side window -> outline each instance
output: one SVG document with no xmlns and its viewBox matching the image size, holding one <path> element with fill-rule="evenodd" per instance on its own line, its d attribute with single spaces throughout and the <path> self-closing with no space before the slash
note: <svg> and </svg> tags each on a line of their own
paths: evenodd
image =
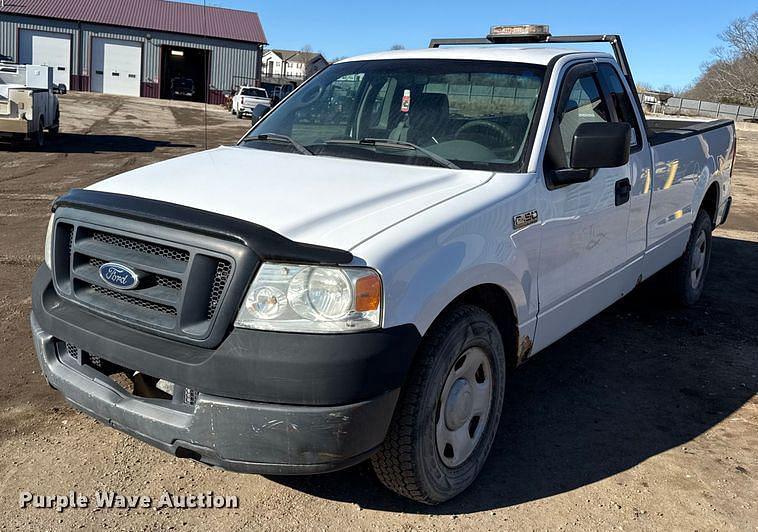
<svg viewBox="0 0 758 532">
<path fill-rule="evenodd" d="M 389 78 L 383 85 L 376 95 L 376 96 L 370 104 L 370 116 L 368 120 L 369 127 L 373 129 L 387 130 L 389 127 L 389 120 L 390 112 L 398 81 L 394 78 Z"/>
<path fill-rule="evenodd" d="M 591 122 L 610 122 L 611 118 L 598 83 L 593 75 L 589 74 L 577 79 L 572 88 L 568 99 L 558 115 L 558 131 L 562 142 L 564 159 L 558 167 L 568 168 L 574 135 L 580 124 Z"/>
<path fill-rule="evenodd" d="M 640 132 L 634 110 L 634 106 L 619 76 L 611 64 L 603 63 L 599 64 L 599 73 L 601 81 L 611 98 L 614 109 L 619 121 L 628 123 L 632 128 L 632 146 L 636 146 L 640 137 Z"/>
<path fill-rule="evenodd" d="M 354 117 L 354 109 L 356 105 L 358 91 L 364 74 L 351 74 L 342 77 L 325 86 L 318 83 L 312 83 L 305 87 L 300 107 L 290 116 L 291 124 L 291 134 L 307 145 L 318 142 L 325 138 L 338 138 L 346 134 Z"/>
</svg>

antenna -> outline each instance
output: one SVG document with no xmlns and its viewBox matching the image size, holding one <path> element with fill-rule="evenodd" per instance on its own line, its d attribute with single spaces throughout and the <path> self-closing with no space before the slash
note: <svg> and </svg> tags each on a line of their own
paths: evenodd
<svg viewBox="0 0 758 532">
<path fill-rule="evenodd" d="M 211 80 L 209 65 L 209 53 L 207 49 L 203 49 L 203 60 L 204 64 L 203 67 L 205 71 L 204 106 L 204 148 L 208 150 L 208 102 L 210 95 Z M 207 0 L 203 0 L 203 34 L 207 39 Z"/>
</svg>

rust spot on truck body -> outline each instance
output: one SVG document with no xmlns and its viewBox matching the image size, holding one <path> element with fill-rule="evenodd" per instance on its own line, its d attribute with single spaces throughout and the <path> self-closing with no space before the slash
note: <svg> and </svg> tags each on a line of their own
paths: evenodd
<svg viewBox="0 0 758 532">
<path fill-rule="evenodd" d="M 517 356 L 517 364 L 521 364 L 527 360 L 531 354 L 533 346 L 533 342 L 529 336 L 524 336 L 522 340 L 520 341 Z"/>
</svg>

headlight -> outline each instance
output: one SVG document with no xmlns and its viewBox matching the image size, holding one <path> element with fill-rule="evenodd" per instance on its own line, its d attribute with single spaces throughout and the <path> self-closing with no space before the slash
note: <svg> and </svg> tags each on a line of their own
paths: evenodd
<svg viewBox="0 0 758 532">
<path fill-rule="evenodd" d="M 52 269 L 52 247 L 54 220 L 54 214 L 50 216 L 45 239 L 44 255 L 44 259 L 45 263 L 49 269 Z"/>
<path fill-rule="evenodd" d="M 324 333 L 354 331 L 374 328 L 380 326 L 382 285 L 378 272 L 368 268 L 349 268 L 263 263 L 249 290 L 235 322 L 236 327 L 279 331 Z"/>
</svg>

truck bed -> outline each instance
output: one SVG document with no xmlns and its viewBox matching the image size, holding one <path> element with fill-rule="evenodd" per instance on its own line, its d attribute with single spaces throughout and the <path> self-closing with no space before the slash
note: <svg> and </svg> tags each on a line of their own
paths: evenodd
<svg viewBox="0 0 758 532">
<path fill-rule="evenodd" d="M 687 120 L 660 119 L 647 119 L 648 136 L 650 144 L 654 146 L 671 141 L 678 140 L 716 129 L 722 127 L 730 125 L 733 121 L 729 120 L 695 121 Z"/>
<path fill-rule="evenodd" d="M 649 120 L 647 124 L 651 147 L 653 171 L 650 182 L 651 196 L 648 220 L 648 233 L 645 278 L 679 257 L 683 253 L 689 237 L 689 228 L 694 221 L 711 183 L 716 184 L 714 209 L 717 216 L 729 195 L 729 183 L 733 162 L 735 142 L 735 123 L 730 120 L 707 121 L 703 122 L 676 120 Z"/>
</svg>

